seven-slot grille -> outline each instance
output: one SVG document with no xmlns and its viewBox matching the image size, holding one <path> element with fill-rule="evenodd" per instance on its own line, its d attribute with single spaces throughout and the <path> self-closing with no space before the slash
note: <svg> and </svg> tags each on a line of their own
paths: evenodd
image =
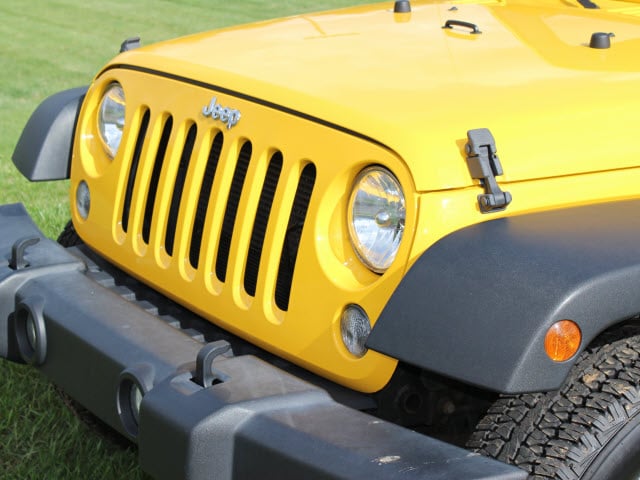
<svg viewBox="0 0 640 480">
<path fill-rule="evenodd" d="M 200 130 L 206 131 L 194 121 L 187 123 L 185 140 L 180 145 L 181 150 L 175 181 L 163 183 L 170 186 L 171 192 L 159 192 L 161 175 L 167 159 L 171 135 L 179 126 L 172 116 L 157 116 L 157 121 L 163 122 L 157 147 L 144 149 L 145 142 L 152 129 L 151 111 L 146 109 L 137 128 L 135 145 L 128 163 L 129 167 L 121 217 L 122 229 L 129 234 L 134 189 L 143 187 L 148 189 L 143 211 L 141 238 L 147 246 L 150 241 L 156 203 L 161 196 L 169 194 L 170 206 L 165 224 L 164 247 L 167 254 L 173 257 L 177 233 L 186 228 L 190 229 L 188 263 L 196 270 L 202 267 L 202 251 L 208 246 L 208 239 L 204 238 L 205 226 L 212 205 L 221 203 L 226 205 L 220 230 L 213 234 L 218 235 L 213 271 L 220 282 L 226 282 L 231 245 L 239 227 L 252 224 L 249 245 L 246 254 L 243 287 L 248 295 L 255 296 L 260 265 L 268 222 L 279 207 L 273 203 L 278 186 L 287 184 L 280 179 L 285 159 L 281 150 L 269 148 L 267 174 L 247 185 L 247 173 L 250 163 L 264 157 L 262 152 L 256 152 L 250 140 L 235 138 L 231 132 L 217 131 L 209 145 L 202 144 L 202 148 L 208 148 L 206 165 L 203 175 L 188 182 L 190 162 L 196 155 L 195 148 Z M 303 227 L 315 181 L 316 171 L 313 163 L 306 162 L 300 174 L 286 224 L 277 225 L 277 229 L 284 229 L 284 242 L 279 251 L 270 250 L 264 254 L 280 256 L 274 298 L 276 305 L 285 312 L 288 308 L 293 275 Z M 260 189 L 259 200 L 253 222 L 237 222 L 238 208 L 243 195 L 255 189 Z M 199 191 L 192 227 L 178 224 L 184 191 Z M 230 188 L 217 191 L 212 186 L 223 162 L 231 162 L 235 164 Z M 225 142 L 240 142 L 237 155 L 222 155 Z M 151 172 L 147 185 L 141 186 L 141 173 L 146 165 Z"/>
</svg>

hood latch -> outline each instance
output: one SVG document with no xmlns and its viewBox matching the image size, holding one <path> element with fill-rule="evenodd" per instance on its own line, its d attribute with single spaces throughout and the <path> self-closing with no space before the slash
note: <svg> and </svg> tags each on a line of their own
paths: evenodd
<svg viewBox="0 0 640 480">
<path fill-rule="evenodd" d="M 503 170 L 497 155 L 497 151 L 494 138 L 489 129 L 484 128 L 480 129 L 474 129 L 467 132 L 468 141 L 466 145 L 467 159 L 467 166 L 473 179 L 478 179 L 484 187 L 485 193 L 477 196 L 481 213 L 490 213 L 504 210 L 508 206 L 512 199 L 510 192 L 503 192 L 500 188 L 495 177 L 503 174 Z"/>
</svg>

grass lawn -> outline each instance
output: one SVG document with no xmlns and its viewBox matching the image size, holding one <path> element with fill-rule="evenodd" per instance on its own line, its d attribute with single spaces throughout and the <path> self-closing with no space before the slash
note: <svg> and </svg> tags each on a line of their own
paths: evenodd
<svg viewBox="0 0 640 480">
<path fill-rule="evenodd" d="M 118 52 L 120 44 L 125 38 L 140 34 L 144 44 L 212 28 L 285 15 L 367 2 L 363 0 L 303 0 L 289 1 L 241 0 L 235 1 L 207 0 L 87 0 L 80 2 L 73 0 L 3 0 L 0 4 L 0 155 L 0 203 L 23 202 L 34 219 L 48 236 L 56 237 L 68 218 L 67 182 L 30 184 L 14 168 L 10 158 L 22 128 L 33 110 L 44 98 L 58 91 L 87 84 L 103 64 Z M 0 359 L 0 479 L 122 479 L 145 478 L 137 465 L 137 454 L 134 448 L 124 449 L 102 439 L 79 422 L 66 408 L 50 385 L 35 370 Z"/>
</svg>

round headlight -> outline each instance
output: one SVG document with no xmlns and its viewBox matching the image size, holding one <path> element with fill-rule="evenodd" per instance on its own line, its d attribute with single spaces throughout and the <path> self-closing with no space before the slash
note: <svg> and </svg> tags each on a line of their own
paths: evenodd
<svg viewBox="0 0 640 480">
<path fill-rule="evenodd" d="M 405 198 L 398 180 L 387 170 L 381 167 L 369 167 L 361 172 L 357 178 L 350 199 L 348 225 L 352 244 L 360 260 L 369 268 L 377 273 L 382 273 L 391 265 L 395 258 L 403 235 L 405 220 Z"/>
<path fill-rule="evenodd" d="M 103 97 L 99 108 L 98 119 L 98 124 L 100 137 L 109 156 L 114 159 L 120 145 L 125 121 L 125 99 L 124 92 L 120 84 L 113 82 L 107 89 Z"/>
</svg>

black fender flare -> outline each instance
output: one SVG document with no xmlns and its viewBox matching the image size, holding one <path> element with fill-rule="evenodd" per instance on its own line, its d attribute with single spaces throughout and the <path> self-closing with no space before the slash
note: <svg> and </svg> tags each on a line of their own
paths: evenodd
<svg viewBox="0 0 640 480">
<path fill-rule="evenodd" d="M 564 362 L 554 362 L 544 352 L 544 339 L 548 328 L 561 319 L 571 319 L 578 323 L 582 333 L 581 351 L 602 331 L 640 313 L 640 200 L 628 200 L 526 214 L 492 220 L 456 231 L 437 242 L 414 263 L 391 297 L 369 336 L 367 347 L 403 361 L 446 376 L 502 393 L 519 393 L 557 389 L 561 386 L 578 355 Z"/>
<path fill-rule="evenodd" d="M 71 153 L 78 114 L 88 87 L 84 86 L 64 91 L 54 94 L 43 101 L 32 114 L 24 128 L 13 153 L 12 159 L 18 170 L 28 179 L 32 181 L 59 180 L 69 178 Z"/>
</svg>

